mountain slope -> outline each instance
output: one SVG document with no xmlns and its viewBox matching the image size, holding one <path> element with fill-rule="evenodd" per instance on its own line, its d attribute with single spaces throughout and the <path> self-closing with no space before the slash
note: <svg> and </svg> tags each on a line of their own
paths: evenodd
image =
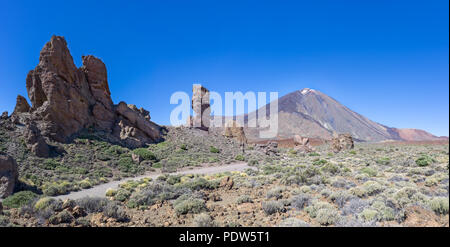
<svg viewBox="0 0 450 247">
<path fill-rule="evenodd" d="M 425 141 L 444 140 L 448 140 L 448 137 L 444 137 L 444 136 L 441 137 L 435 136 L 423 130 L 417 129 L 394 129 L 399 135 L 402 140 L 409 141 Z"/>
<path fill-rule="evenodd" d="M 355 139 L 370 142 L 388 140 L 431 140 L 438 137 L 432 135 L 424 131 L 408 131 L 401 129 L 391 128 L 375 122 L 353 111 L 341 104 L 336 100 L 321 92 L 316 90 L 306 88 L 286 95 L 278 99 L 279 119 L 279 137 L 288 138 L 297 134 L 303 136 L 328 139 L 335 133 L 350 133 Z M 258 129 L 246 128 L 246 133 L 251 138 L 258 138 Z M 246 116 L 246 120 L 254 118 L 257 114 L 254 111 Z M 270 104 L 268 104 L 266 109 L 270 109 Z"/>
</svg>

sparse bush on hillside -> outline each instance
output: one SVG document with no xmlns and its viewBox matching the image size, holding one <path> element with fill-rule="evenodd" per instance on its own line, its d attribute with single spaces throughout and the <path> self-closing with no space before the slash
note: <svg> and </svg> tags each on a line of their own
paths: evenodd
<svg viewBox="0 0 450 247">
<path fill-rule="evenodd" d="M 319 210 L 324 209 L 330 210 L 334 210 L 334 207 L 330 204 L 326 202 L 318 201 L 314 201 L 311 205 L 305 208 L 305 210 L 312 218 L 316 218 L 319 211 Z"/>
<path fill-rule="evenodd" d="M 268 201 L 266 202 L 262 202 L 262 208 L 266 215 L 270 215 L 279 212 L 283 212 L 284 210 L 284 206 L 281 202 L 277 201 Z"/>
<path fill-rule="evenodd" d="M 274 188 L 273 188 L 267 192 L 266 197 L 269 198 L 274 198 L 278 199 L 282 198 L 282 194 L 283 190 L 281 187 L 276 187 Z"/>
<path fill-rule="evenodd" d="M 219 149 L 213 146 L 210 146 L 210 152 L 213 153 L 218 153 L 221 151 Z"/>
<path fill-rule="evenodd" d="M 378 182 L 372 181 L 368 181 L 362 185 L 364 189 L 364 190 L 369 196 L 377 194 L 383 191 L 384 189 L 384 187 L 380 184 Z"/>
<path fill-rule="evenodd" d="M 314 161 L 313 160 L 313 165 L 320 166 L 328 163 L 328 161 L 323 159 L 318 159 Z"/>
<path fill-rule="evenodd" d="M 311 199 L 311 196 L 307 194 L 303 193 L 301 193 L 293 197 L 291 201 L 291 205 L 295 208 L 301 210 L 306 206 L 308 205 Z"/>
<path fill-rule="evenodd" d="M 309 227 L 309 224 L 299 219 L 295 218 L 288 218 L 284 220 L 279 224 L 279 227 Z"/>
<path fill-rule="evenodd" d="M 43 210 L 51 206 L 56 200 L 53 198 L 48 197 L 44 197 L 40 199 L 34 204 L 34 209 L 40 211 L 38 210 Z"/>
<path fill-rule="evenodd" d="M 7 207 L 10 208 L 19 208 L 25 205 L 30 203 L 34 200 L 38 198 L 40 196 L 30 191 L 21 191 L 9 196 L 3 200 L 2 204 Z"/>
<path fill-rule="evenodd" d="M 209 189 L 214 189 L 218 187 L 219 183 L 219 182 L 214 180 L 210 181 L 209 181 L 202 177 L 198 177 L 198 178 L 193 179 L 184 183 L 182 183 L 178 185 L 177 186 L 181 188 L 188 188 L 192 190 Z"/>
<path fill-rule="evenodd" d="M 372 209 L 366 208 L 361 212 L 359 216 L 366 221 L 377 221 L 378 211 Z"/>
<path fill-rule="evenodd" d="M 239 154 L 239 156 L 238 154 L 235 158 L 235 160 L 240 161 L 244 161 L 245 159 L 245 157 L 244 156 Z"/>
<path fill-rule="evenodd" d="M 388 165 L 390 162 L 390 158 L 386 157 L 382 157 L 384 158 L 381 158 L 377 160 L 376 161 L 377 164 L 386 165 Z"/>
<path fill-rule="evenodd" d="M 193 213 L 196 214 L 207 210 L 204 200 L 191 197 L 187 195 L 184 195 L 175 200 L 173 204 L 175 212 L 180 215 L 181 214 Z"/>
<path fill-rule="evenodd" d="M 363 174 L 367 174 L 368 176 L 373 177 L 377 176 L 378 172 L 376 170 L 369 167 L 365 167 L 360 170 Z"/>
<path fill-rule="evenodd" d="M 188 149 L 186 144 L 182 144 L 180 147 L 180 149 L 185 150 L 185 151 L 188 150 Z"/>
<path fill-rule="evenodd" d="M 162 201 L 175 199 L 184 194 L 189 194 L 191 193 L 189 189 L 178 187 L 173 186 L 164 182 L 155 182 L 150 184 L 138 191 L 133 193 L 130 198 L 128 202 L 128 207 L 132 208 L 142 206 L 150 206 L 154 204 L 159 201 Z"/>
<path fill-rule="evenodd" d="M 418 166 L 423 167 L 427 166 L 433 163 L 435 161 L 432 158 L 426 155 L 424 155 L 422 156 L 415 161 Z"/>
<path fill-rule="evenodd" d="M 53 159 L 46 159 L 42 164 L 44 169 L 49 170 L 53 170 L 57 168 L 59 165 L 60 167 L 60 163 Z"/>
<path fill-rule="evenodd" d="M 237 203 L 238 204 L 247 203 L 251 203 L 253 202 L 251 198 L 252 197 L 250 197 L 247 195 L 243 195 L 239 197 L 238 196 Z"/>
<path fill-rule="evenodd" d="M 156 160 L 156 158 L 155 154 L 146 148 L 139 148 L 134 150 L 133 149 L 133 153 L 141 157 L 145 160 Z"/>
<path fill-rule="evenodd" d="M 209 214 L 203 213 L 200 214 L 195 216 L 194 219 L 194 226 L 199 227 L 213 227 L 217 226 L 217 225 Z"/>
<path fill-rule="evenodd" d="M 342 208 L 345 204 L 352 196 L 351 194 L 346 191 L 335 191 L 337 192 L 333 192 L 330 196 L 330 198 L 337 206 L 338 204 L 339 208 Z"/>
<path fill-rule="evenodd" d="M 322 208 L 317 211 L 316 220 L 322 225 L 331 225 L 338 221 L 340 217 L 339 213 L 336 209 L 332 208 Z"/>
<path fill-rule="evenodd" d="M 134 174 L 138 172 L 138 165 L 134 162 L 133 161 L 131 157 L 123 157 L 125 158 L 121 158 L 118 162 L 118 168 L 121 172 Z"/>
<path fill-rule="evenodd" d="M 329 163 L 325 163 L 325 165 L 324 166 L 320 168 L 320 171 L 332 174 L 333 175 L 339 173 L 339 167 L 333 164 Z"/>
<path fill-rule="evenodd" d="M 448 214 L 449 210 L 449 198 L 447 197 L 439 197 L 432 199 L 429 203 L 430 208 L 435 212 L 438 214 L 442 214 L 443 215 Z"/>
</svg>

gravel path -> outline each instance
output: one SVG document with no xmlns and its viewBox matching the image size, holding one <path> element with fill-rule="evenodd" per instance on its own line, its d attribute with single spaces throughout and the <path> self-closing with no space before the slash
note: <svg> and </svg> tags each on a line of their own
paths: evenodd
<svg viewBox="0 0 450 247">
<path fill-rule="evenodd" d="M 154 179 L 163 174 L 161 173 L 149 173 L 141 176 L 122 179 L 123 180 L 114 181 L 92 187 L 92 188 L 70 193 L 65 195 L 56 196 L 54 198 L 63 200 L 68 199 L 77 199 L 88 196 L 91 197 L 105 197 L 106 191 L 111 188 L 112 189 L 117 189 L 120 184 L 130 180 L 138 180 L 144 178 L 150 178 Z M 247 163 L 236 163 L 232 164 L 219 166 L 204 167 L 191 169 L 187 169 L 172 173 L 170 173 L 171 175 L 184 174 L 213 174 L 225 172 L 238 171 L 242 171 L 246 169 L 256 169 L 247 165 Z"/>
</svg>

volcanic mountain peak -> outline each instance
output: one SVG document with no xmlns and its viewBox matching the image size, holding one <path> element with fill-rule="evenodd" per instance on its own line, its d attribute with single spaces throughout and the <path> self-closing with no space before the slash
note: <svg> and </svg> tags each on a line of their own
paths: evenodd
<svg viewBox="0 0 450 247">
<path fill-rule="evenodd" d="M 300 90 L 300 93 L 303 95 L 305 95 L 309 93 L 313 93 L 316 91 L 313 89 L 307 88 L 303 88 L 305 89 Z"/>
<path fill-rule="evenodd" d="M 333 98 L 317 90 L 309 88 L 304 88 L 285 95 L 278 99 L 279 123 L 278 133 L 280 137 L 290 138 L 296 135 L 315 138 L 330 139 L 334 133 L 350 133 L 356 140 L 374 142 L 388 140 L 428 140 L 438 138 L 424 131 L 414 130 L 415 131 L 391 128 L 373 121 L 351 110 Z M 254 131 L 247 129 L 249 138 L 257 138 Z M 256 117 L 256 113 L 249 113 L 248 118 Z"/>
</svg>

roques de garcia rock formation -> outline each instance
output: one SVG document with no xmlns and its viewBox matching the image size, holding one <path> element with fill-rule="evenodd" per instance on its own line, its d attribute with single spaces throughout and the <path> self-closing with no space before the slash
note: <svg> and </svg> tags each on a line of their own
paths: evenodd
<svg viewBox="0 0 450 247">
<path fill-rule="evenodd" d="M 121 102 L 117 106 L 113 104 L 108 84 L 106 65 L 99 59 L 90 55 L 82 57 L 82 66 L 77 68 L 70 53 L 65 38 L 58 36 L 53 36 L 40 52 L 39 63 L 34 70 L 30 71 L 26 79 L 26 86 L 31 103 L 31 107 L 25 98 L 19 95 L 17 99 L 17 104 L 11 119 L 14 123 L 26 125 L 25 129 L 27 145 L 39 156 L 48 156 L 48 150 L 45 141 L 42 137 L 58 142 L 70 142 L 74 136 L 84 129 L 91 129 L 104 132 L 111 141 L 130 147 L 139 147 L 159 140 L 161 127 L 150 121 L 149 112 L 141 108 Z"/>
<path fill-rule="evenodd" d="M 196 116 L 190 116 L 187 120 L 187 124 L 189 127 L 193 127 L 205 130 L 208 130 L 210 126 L 211 115 L 210 100 L 210 95 L 209 90 L 199 84 L 194 84 L 193 87 L 192 104 L 192 108 Z"/>
</svg>

